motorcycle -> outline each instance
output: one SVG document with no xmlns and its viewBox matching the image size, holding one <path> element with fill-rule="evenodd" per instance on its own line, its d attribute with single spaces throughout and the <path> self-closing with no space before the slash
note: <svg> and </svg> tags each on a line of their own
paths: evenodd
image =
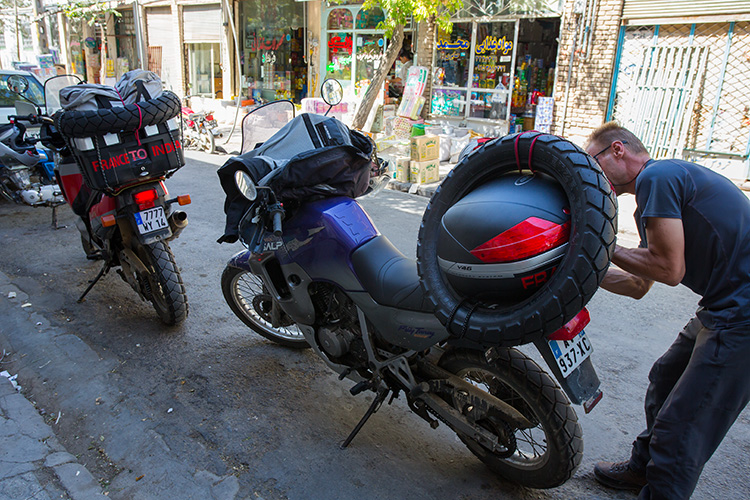
<svg viewBox="0 0 750 500">
<path fill-rule="evenodd" d="M 35 147 L 38 140 L 27 135 L 27 129 L 24 122 L 34 125 L 39 123 L 36 104 L 32 103 L 30 115 L 17 114 L 9 116 L 9 123 L 0 125 L 0 194 L 9 201 L 32 206 L 45 206 L 53 208 L 53 224 L 57 228 L 56 215 L 56 207 L 65 203 L 54 176 L 54 164 L 48 151 Z M 7 83 L 9 90 L 24 98 L 23 94 L 29 83 L 21 76 L 12 75 Z M 16 111 L 29 111 L 18 103 Z"/>
<path fill-rule="evenodd" d="M 215 139 L 223 135 L 218 129 L 218 125 L 211 112 L 196 112 L 187 104 L 187 100 L 193 96 L 185 96 L 186 104 L 181 107 L 181 114 L 183 135 L 185 146 L 189 148 L 194 148 L 205 151 L 212 155 L 216 150 Z"/>
<path fill-rule="evenodd" d="M 64 75 L 51 78 L 45 83 L 46 115 L 42 117 L 41 139 L 44 145 L 57 153 L 58 160 L 55 170 L 64 198 L 78 217 L 76 223 L 87 259 L 104 261 L 102 268 L 79 298 L 80 303 L 97 282 L 113 268 L 143 300 L 151 303 L 162 321 L 169 326 L 179 323 L 188 316 L 188 303 L 184 285 L 169 243 L 181 234 L 188 222 L 186 212 L 171 208 L 175 203 L 181 206 L 190 203 L 190 195 L 170 196 L 164 181 L 184 165 L 178 126 L 175 118 L 179 111 L 180 101 L 176 95 L 166 91 L 156 98 L 115 108 L 92 111 L 61 110 L 60 91 L 81 82 L 75 77 Z"/>
<path fill-rule="evenodd" d="M 222 292 L 232 312 L 253 331 L 278 344 L 292 348 L 311 348 L 340 378 L 352 380 L 351 394 L 375 393 L 369 409 L 341 445 L 347 447 L 370 417 L 391 394 L 390 401 L 404 394 L 410 409 L 435 429 L 441 422 L 453 430 L 470 451 L 502 478 L 533 488 L 554 488 L 569 479 L 581 462 L 583 447 L 582 431 L 572 404 L 581 404 L 588 414 L 603 396 L 591 358 L 592 346 L 583 329 L 589 322 L 588 310 L 570 296 L 559 320 L 549 320 L 552 329 L 531 340 L 556 378 L 515 346 L 528 342 L 513 335 L 524 324 L 497 324 L 501 337 L 495 338 L 490 330 L 479 336 L 473 329 L 473 315 L 499 314 L 505 305 L 485 306 L 491 296 L 483 296 L 480 301 L 463 300 L 446 319 L 437 314 L 441 309 L 426 276 L 424 229 L 429 215 L 442 205 L 433 198 L 423 220 L 418 249 L 419 265 L 399 252 L 375 227 L 360 205 L 350 196 L 311 196 L 304 199 L 282 198 L 281 168 L 267 172 L 231 159 L 218 171 L 227 195 L 228 232 L 235 224 L 229 220 L 232 210 L 242 207 L 235 233 L 245 247 L 228 261 L 221 278 Z M 562 230 L 559 246 L 535 251 L 531 261 L 513 261 L 505 266 L 498 278 L 490 282 L 489 293 L 512 280 L 528 297 L 520 301 L 525 307 L 544 294 L 573 259 L 559 256 L 580 243 Z M 472 208 L 472 203 L 493 203 L 497 191 L 478 190 L 466 196 L 467 203 L 456 203 L 460 217 L 446 215 L 440 224 L 430 223 L 431 227 L 455 225 L 456 219 L 468 225 L 466 214 L 481 222 L 487 214 Z M 257 107 L 244 119 L 266 129 L 257 135 L 267 137 L 271 118 L 290 114 L 285 101 Z M 544 200 L 550 181 L 528 171 L 499 178 L 503 189 L 541 185 L 539 193 Z M 526 237 L 512 239 L 509 247 L 514 253 L 522 249 L 514 245 L 535 245 L 547 237 L 549 228 L 521 224 Z M 490 141 L 466 158 L 467 163 L 498 146 L 512 152 L 512 137 Z M 551 267 L 530 270 L 520 265 L 548 255 L 555 257 Z M 293 134 L 287 128 L 268 138 L 267 143 L 279 142 Z M 541 142 L 569 148 L 566 140 L 547 135 Z M 559 215 L 561 230 L 574 217 L 566 207 Z M 331 107 L 337 103 L 325 89 L 336 86 L 324 81 L 322 96 Z M 458 278 L 470 276 L 474 265 L 459 265 Z M 257 141 L 243 138 L 243 154 L 253 151 Z M 609 204 L 614 198 L 605 185 L 600 193 Z M 441 279 L 453 268 L 444 258 Z M 540 314 L 534 313 L 530 324 L 540 324 Z M 609 260 L 592 279 L 600 280 Z M 243 197 L 240 205 L 230 203 L 237 195 Z M 253 128 L 243 126 L 243 134 L 253 134 Z M 370 178 L 371 185 L 380 185 L 379 178 Z M 456 290 L 461 288 L 460 279 L 452 282 Z M 552 274 L 548 284 L 542 273 Z M 593 173 L 593 162 L 585 165 Z M 604 259 L 612 249 L 604 248 Z"/>
</svg>

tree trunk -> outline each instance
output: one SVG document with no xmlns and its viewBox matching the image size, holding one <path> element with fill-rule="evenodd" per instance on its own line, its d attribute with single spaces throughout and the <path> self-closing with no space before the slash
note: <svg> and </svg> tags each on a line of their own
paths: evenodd
<svg viewBox="0 0 750 500">
<path fill-rule="evenodd" d="M 418 32 L 420 37 L 419 39 L 418 50 L 417 64 L 428 68 L 428 77 L 423 94 L 425 100 L 425 104 L 422 109 L 421 117 L 426 119 L 430 112 L 432 90 L 434 69 L 433 66 L 433 52 L 436 26 L 437 26 L 435 15 L 432 15 L 426 20 L 420 23 Z"/>
<path fill-rule="evenodd" d="M 352 128 L 361 130 L 364 126 L 379 92 L 381 92 L 383 83 L 391 67 L 396 60 L 401 49 L 404 35 L 403 30 L 403 26 L 399 25 L 395 29 L 382 63 L 375 72 L 365 93 L 356 111 L 352 124 Z"/>
</svg>

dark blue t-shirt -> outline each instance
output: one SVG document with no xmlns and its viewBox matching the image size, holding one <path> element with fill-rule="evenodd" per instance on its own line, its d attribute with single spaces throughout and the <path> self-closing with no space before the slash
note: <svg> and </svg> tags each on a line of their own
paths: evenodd
<svg viewBox="0 0 750 500">
<path fill-rule="evenodd" d="M 682 283 L 702 297 L 698 317 L 705 326 L 713 329 L 750 324 L 750 201 L 744 193 L 727 178 L 700 165 L 680 160 L 651 160 L 637 178 L 635 190 L 637 207 L 635 217 L 643 248 L 647 245 L 645 226 L 649 217 L 682 219 L 685 238 L 685 255 L 686 271 Z"/>
</svg>

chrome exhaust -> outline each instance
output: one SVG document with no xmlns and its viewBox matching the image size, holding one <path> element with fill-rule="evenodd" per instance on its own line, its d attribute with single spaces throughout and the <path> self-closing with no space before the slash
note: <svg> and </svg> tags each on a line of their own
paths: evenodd
<svg viewBox="0 0 750 500">
<path fill-rule="evenodd" d="M 168 218 L 168 223 L 171 230 L 173 234 L 165 241 L 170 241 L 177 238 L 185 227 L 188 225 L 187 213 L 183 211 L 173 211 Z"/>
</svg>

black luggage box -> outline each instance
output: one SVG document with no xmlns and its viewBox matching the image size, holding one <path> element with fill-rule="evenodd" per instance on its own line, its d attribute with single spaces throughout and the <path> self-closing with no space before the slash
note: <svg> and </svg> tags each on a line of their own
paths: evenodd
<svg viewBox="0 0 750 500">
<path fill-rule="evenodd" d="M 179 128 L 176 120 L 172 119 L 160 124 L 144 127 L 136 131 L 130 131 L 80 138 L 68 138 L 69 145 L 82 171 L 85 183 L 92 189 L 112 192 L 125 185 L 140 181 L 164 177 L 168 172 L 176 170 L 184 166 L 184 156 Z"/>
</svg>

